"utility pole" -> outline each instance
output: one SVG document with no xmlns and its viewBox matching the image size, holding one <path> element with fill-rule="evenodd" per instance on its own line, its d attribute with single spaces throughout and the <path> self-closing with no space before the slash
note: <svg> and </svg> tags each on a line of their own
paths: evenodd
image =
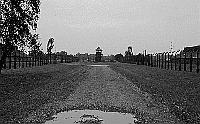
<svg viewBox="0 0 200 124">
<path fill-rule="evenodd" d="M 173 42 L 170 42 L 170 53 L 174 52 L 173 51 Z"/>
</svg>

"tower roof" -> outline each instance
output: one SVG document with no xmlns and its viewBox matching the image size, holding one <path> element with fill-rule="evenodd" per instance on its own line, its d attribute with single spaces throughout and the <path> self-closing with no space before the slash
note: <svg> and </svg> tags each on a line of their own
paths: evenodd
<svg viewBox="0 0 200 124">
<path fill-rule="evenodd" d="M 104 51 L 99 47 L 97 47 L 96 51 Z"/>
</svg>

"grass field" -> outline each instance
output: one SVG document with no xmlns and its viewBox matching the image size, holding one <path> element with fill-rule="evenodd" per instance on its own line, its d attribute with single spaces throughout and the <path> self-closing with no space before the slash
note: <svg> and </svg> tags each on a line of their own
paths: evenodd
<svg viewBox="0 0 200 124">
<path fill-rule="evenodd" d="M 7 70 L 3 70 L 2 75 L 0 75 L 0 123 L 15 123 L 16 118 L 24 117 L 27 114 L 35 110 L 39 107 L 49 102 L 64 99 L 70 95 L 74 91 L 78 85 L 76 82 L 79 80 L 83 80 L 86 75 L 87 71 L 86 66 L 77 65 L 57 64 L 50 64 L 52 65 L 47 65 L 28 68 L 15 69 Z"/>
<path fill-rule="evenodd" d="M 92 64 L 90 63 L 75 64 L 55 64 L 40 66 L 17 69 L 3 70 L 0 76 L 0 123 L 16 123 L 14 118 L 21 118 L 34 111 L 44 104 L 65 99 L 74 91 L 79 84 L 76 82 L 83 80 L 87 75 L 87 71 L 90 67 L 84 65 Z M 93 64 L 109 64 L 112 69 L 126 77 L 132 82 L 136 85 L 142 90 L 150 93 L 157 103 L 161 103 L 169 107 L 171 113 L 173 113 L 178 118 L 184 121 L 189 124 L 198 124 L 200 121 L 200 75 L 195 72 L 173 71 L 175 70 L 160 69 L 156 67 L 151 67 L 147 66 L 130 64 L 121 63 L 91 63 Z"/>
<path fill-rule="evenodd" d="M 119 73 L 125 76 L 142 90 L 147 92 L 151 94 L 154 99 L 159 103 L 161 103 L 169 107 L 171 113 L 175 114 L 177 118 L 184 121 L 189 124 L 195 124 L 200 123 L 200 74 L 198 74 L 194 72 L 188 72 L 169 70 L 164 69 L 160 69 L 156 67 L 150 67 L 141 65 L 125 64 L 112 64 L 111 67 L 113 69 Z"/>
</svg>

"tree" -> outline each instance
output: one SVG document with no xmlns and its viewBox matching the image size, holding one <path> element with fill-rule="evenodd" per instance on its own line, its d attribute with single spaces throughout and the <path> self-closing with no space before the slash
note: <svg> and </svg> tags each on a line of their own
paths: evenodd
<svg viewBox="0 0 200 124">
<path fill-rule="evenodd" d="M 51 56 L 52 50 L 54 46 L 53 42 L 54 44 L 54 38 L 50 38 L 48 41 L 47 46 L 47 51 L 50 62 L 51 65 Z"/>
<path fill-rule="evenodd" d="M 119 62 L 123 62 L 123 58 L 124 58 L 122 54 L 120 53 L 121 54 L 116 54 L 115 56 L 115 60 Z"/>
<path fill-rule="evenodd" d="M 50 53 L 51 53 L 51 49 L 52 50 L 54 46 L 53 42 L 54 44 L 54 38 L 50 38 L 47 44 L 47 52 Z"/>
<path fill-rule="evenodd" d="M 37 22 L 39 18 L 40 8 L 39 10 L 40 0 L 1 0 L 0 3 L 0 39 L 2 39 L 3 48 L 2 49 L 2 54 L 0 62 L 0 72 L 1 72 L 3 64 L 5 63 L 6 57 L 9 54 L 13 51 L 13 47 L 16 46 L 21 48 L 26 46 L 31 47 L 35 45 L 33 44 L 37 44 L 37 41 L 33 42 L 34 37 L 36 36 L 32 33 L 37 30 Z"/>
<path fill-rule="evenodd" d="M 41 51 L 40 48 L 42 44 L 39 42 L 38 43 L 39 35 L 38 34 L 34 34 L 30 40 L 30 46 L 29 46 L 31 50 L 31 52 L 30 50 L 31 54 L 36 55 Z"/>
</svg>

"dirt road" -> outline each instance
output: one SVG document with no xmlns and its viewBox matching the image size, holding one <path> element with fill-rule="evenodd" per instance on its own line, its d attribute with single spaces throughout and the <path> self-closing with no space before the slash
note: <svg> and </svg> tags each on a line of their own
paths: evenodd
<svg viewBox="0 0 200 124">
<path fill-rule="evenodd" d="M 77 109 L 96 109 L 104 111 L 111 111 L 126 112 L 130 113 L 135 114 L 141 124 L 146 122 L 150 124 L 152 123 L 163 124 L 173 124 L 178 123 L 174 117 L 174 116 L 170 115 L 166 106 L 156 104 L 152 99 L 150 95 L 144 92 L 143 92 L 127 79 L 121 75 L 112 70 L 106 65 L 95 65 L 90 68 L 88 76 L 86 79 L 79 82 L 79 87 L 75 90 L 76 91 L 64 100 L 55 101 L 45 105 L 33 113 L 30 114 L 28 118 L 24 119 L 23 122 L 28 123 L 45 122 L 46 118 L 50 119 L 51 116 L 62 111 L 65 111 Z"/>
</svg>

